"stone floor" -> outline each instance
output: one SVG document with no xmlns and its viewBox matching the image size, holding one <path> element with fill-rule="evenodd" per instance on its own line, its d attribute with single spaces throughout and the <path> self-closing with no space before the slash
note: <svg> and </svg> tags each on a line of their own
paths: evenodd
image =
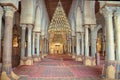
<svg viewBox="0 0 120 80">
<path fill-rule="evenodd" d="M 41 61 L 36 63 L 33 64 L 35 65 L 29 66 L 20 66 L 14 69 L 14 72 L 19 75 L 22 76 L 20 80 L 104 80 L 100 78 L 101 72 L 102 72 L 102 68 L 100 67 L 93 66 L 95 67 L 84 66 L 82 63 L 83 62 L 77 62 L 73 60 L 70 56 L 66 55 L 50 55 L 48 56 Z"/>
</svg>

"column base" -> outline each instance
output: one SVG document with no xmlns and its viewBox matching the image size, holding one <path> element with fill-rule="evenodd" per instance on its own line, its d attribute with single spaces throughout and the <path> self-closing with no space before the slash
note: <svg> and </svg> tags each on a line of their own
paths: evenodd
<svg viewBox="0 0 120 80">
<path fill-rule="evenodd" d="M 25 61 L 27 60 L 27 57 L 23 57 L 25 58 L 21 58 L 20 61 L 20 66 L 23 65 L 25 65 Z"/>
<path fill-rule="evenodd" d="M 83 59 L 83 56 L 79 55 L 80 56 L 76 56 L 75 61 L 81 61 L 82 63 Z"/>
<path fill-rule="evenodd" d="M 27 58 L 26 62 L 25 60 L 25 65 L 33 65 L 33 59 L 31 58 Z"/>
<path fill-rule="evenodd" d="M 19 80 L 17 79 L 21 78 L 12 71 L 11 70 L 11 74 L 9 75 L 7 75 L 5 71 L 2 71 L 1 76 L 1 80 Z"/>
<path fill-rule="evenodd" d="M 42 60 L 41 59 L 39 56 L 33 56 L 33 60 L 34 62 L 38 62 Z"/>
<path fill-rule="evenodd" d="M 72 57 L 74 60 L 76 56 L 73 54 Z"/>
<path fill-rule="evenodd" d="M 103 65 L 102 75 L 105 75 L 108 80 L 109 80 L 113 79 L 111 80 L 115 79 L 119 79 L 118 76 L 119 78 L 120 69 L 119 71 L 120 66 L 120 62 L 119 64 L 117 61 L 106 61 L 104 67 Z M 117 71 L 117 69 L 118 69 L 118 70 Z"/>
<path fill-rule="evenodd" d="M 70 56 L 72 56 L 72 54 L 70 53 L 67 54 Z"/>
<path fill-rule="evenodd" d="M 44 58 L 49 54 L 46 53 L 42 55 L 44 56 Z"/>
<path fill-rule="evenodd" d="M 84 65 L 87 66 L 91 66 L 91 57 L 88 57 L 88 56 L 84 58 Z"/>
<path fill-rule="evenodd" d="M 91 66 L 96 66 L 96 58 L 92 57 L 91 58 Z"/>
</svg>

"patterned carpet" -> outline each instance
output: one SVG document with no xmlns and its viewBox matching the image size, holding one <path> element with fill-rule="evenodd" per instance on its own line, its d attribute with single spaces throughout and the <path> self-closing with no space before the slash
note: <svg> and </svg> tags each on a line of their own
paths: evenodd
<svg viewBox="0 0 120 80">
<path fill-rule="evenodd" d="M 89 67 L 82 65 L 82 63 L 81 62 L 77 62 L 73 60 L 72 59 L 70 56 L 66 55 L 49 55 L 40 62 L 36 63 L 33 64 L 35 65 L 29 66 L 20 66 L 14 69 L 14 72 L 19 75 L 22 76 L 20 80 L 101 80 L 103 79 L 100 79 L 101 71 L 102 71 L 101 67 Z"/>
</svg>

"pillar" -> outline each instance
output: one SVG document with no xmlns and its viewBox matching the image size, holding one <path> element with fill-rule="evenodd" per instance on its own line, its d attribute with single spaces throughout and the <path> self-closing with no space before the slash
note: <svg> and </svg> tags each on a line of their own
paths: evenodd
<svg viewBox="0 0 120 80">
<path fill-rule="evenodd" d="M 69 48 L 70 51 L 70 56 L 71 54 L 71 42 L 72 44 L 71 39 L 70 37 L 69 42 L 70 46 L 69 44 L 70 48 L 69 46 L 70 50 Z"/>
<path fill-rule="evenodd" d="M 95 25 L 91 25 L 90 28 L 91 32 L 90 37 L 91 35 L 91 41 L 90 39 L 91 43 L 91 64 L 92 66 L 96 65 L 96 61 L 95 57 L 96 51 L 96 46 L 97 34 L 95 31 Z"/>
<path fill-rule="evenodd" d="M 105 74 L 106 72 L 106 77 L 109 79 L 115 79 L 115 59 L 114 44 L 114 37 L 113 26 L 113 22 L 112 18 L 113 16 L 113 12 L 112 8 L 108 7 L 105 7 L 102 11 L 103 14 L 105 19 L 106 33 L 106 55 L 107 57 L 105 67 L 106 65 L 105 70 L 106 70 Z"/>
<path fill-rule="evenodd" d="M 1 42 L 1 32 L 2 26 L 2 22 L 3 10 L 1 6 L 0 7 L 0 63 L 2 61 L 2 57 L 1 46 L 2 45 Z"/>
<path fill-rule="evenodd" d="M 3 58 L 2 72 L 1 76 L 1 80 L 8 80 L 12 79 L 8 76 L 11 76 L 13 79 L 18 80 L 19 77 L 17 75 L 16 76 L 12 70 L 12 60 L 11 62 L 12 58 L 11 60 L 12 56 L 12 34 L 13 30 L 12 32 L 13 28 L 13 18 L 15 10 L 13 7 L 7 7 L 9 6 L 5 7 L 4 6 L 5 12 L 5 24 L 4 39 L 3 53 L 3 57 L 2 60 Z"/>
<path fill-rule="evenodd" d="M 119 78 L 120 64 L 120 8 L 119 6 L 116 10 L 116 12 L 114 14 L 114 19 L 115 23 L 114 21 L 115 25 L 115 39 L 116 43 L 115 41 L 116 51 L 116 57 L 117 65 L 116 70 L 117 68 L 116 73 L 116 78 L 118 79 Z"/>
<path fill-rule="evenodd" d="M 33 32 L 32 37 L 32 55 L 34 58 L 35 54 L 35 41 L 36 39 L 35 32 Z"/>
<path fill-rule="evenodd" d="M 72 56 L 73 60 L 75 57 L 75 53 L 74 49 L 75 45 L 75 36 L 72 36 Z"/>
<path fill-rule="evenodd" d="M 40 61 L 40 33 L 36 33 L 36 56 L 35 61 Z"/>
<path fill-rule="evenodd" d="M 46 57 L 48 53 L 48 41 L 46 37 L 45 40 L 45 53 L 44 57 Z"/>
<path fill-rule="evenodd" d="M 44 58 L 46 56 L 47 50 L 47 44 L 46 46 L 47 42 L 47 39 L 45 37 L 44 42 Z"/>
<path fill-rule="evenodd" d="M 48 39 L 46 37 L 46 57 L 48 53 Z"/>
<path fill-rule="evenodd" d="M 89 54 L 89 40 L 88 31 L 89 25 L 85 25 L 85 53 L 84 64 L 87 66 L 91 66 L 91 62 Z"/>
<path fill-rule="evenodd" d="M 69 38 L 67 36 L 67 52 L 69 55 Z"/>
<path fill-rule="evenodd" d="M 81 32 L 81 58 L 83 62 L 84 56 L 84 34 L 85 33 Z"/>
<path fill-rule="evenodd" d="M 82 31 L 81 36 L 81 55 L 84 56 L 84 33 Z"/>
<path fill-rule="evenodd" d="M 44 50 L 45 52 L 44 47 L 45 47 L 44 44 L 45 46 L 44 41 L 45 43 L 44 39 L 45 39 L 44 35 L 40 36 L 42 37 L 42 47 L 41 58 L 44 58 Z"/>
<path fill-rule="evenodd" d="M 21 54 L 20 65 L 24 65 L 25 52 L 25 35 L 26 29 L 26 25 L 22 25 L 22 29 L 21 42 Z"/>
<path fill-rule="evenodd" d="M 27 59 L 25 63 L 25 65 L 33 65 L 32 52 L 32 41 L 31 43 L 32 37 L 32 30 L 33 26 L 30 24 L 27 25 L 28 31 L 28 39 L 27 43 L 28 41 L 27 46 Z"/>
<path fill-rule="evenodd" d="M 116 40 L 115 38 L 116 43 L 115 41 L 116 47 L 116 60 L 120 61 L 120 8 L 118 8 L 116 12 L 114 14 L 115 28 L 115 34 L 116 38 L 115 36 Z"/>
<path fill-rule="evenodd" d="M 80 57 L 80 48 L 81 50 L 80 45 L 80 33 L 77 32 L 76 35 L 76 61 L 82 61 Z"/>
</svg>

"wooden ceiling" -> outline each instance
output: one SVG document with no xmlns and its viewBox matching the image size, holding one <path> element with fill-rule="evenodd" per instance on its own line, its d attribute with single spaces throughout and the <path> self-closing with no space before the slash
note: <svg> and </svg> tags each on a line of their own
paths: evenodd
<svg viewBox="0 0 120 80">
<path fill-rule="evenodd" d="M 50 20 L 51 20 L 52 17 L 57 6 L 59 0 L 45 0 L 45 3 L 47 10 Z M 69 11 L 71 7 L 72 1 L 73 0 L 60 0 L 62 4 L 64 10 L 67 16 L 68 16 Z"/>
</svg>

